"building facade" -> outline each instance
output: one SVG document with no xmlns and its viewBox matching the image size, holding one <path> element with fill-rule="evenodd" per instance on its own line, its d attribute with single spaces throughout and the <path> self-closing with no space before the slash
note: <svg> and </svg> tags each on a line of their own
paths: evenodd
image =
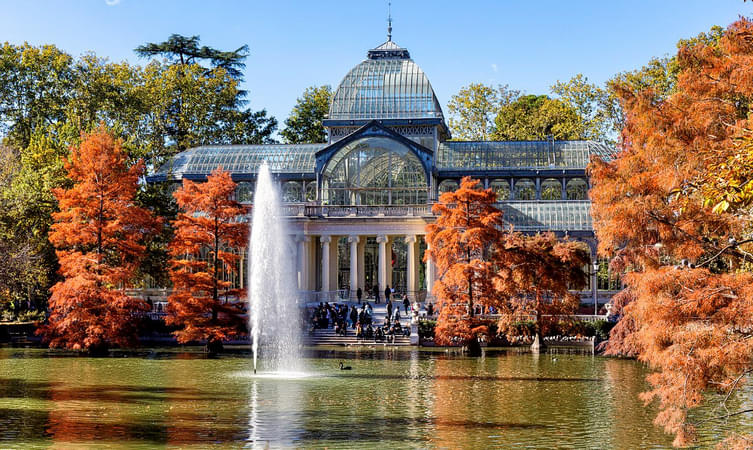
<svg viewBox="0 0 753 450">
<path fill-rule="evenodd" d="M 183 179 L 204 180 L 218 165 L 229 171 L 238 184 L 237 200 L 251 204 L 256 174 L 265 160 L 279 184 L 291 238 L 289 246 L 297 261 L 298 288 L 311 299 L 353 298 L 360 287 L 367 299 L 389 287 L 420 300 L 429 295 L 437 273 L 433 264 L 424 261 L 426 225 L 435 220 L 430 208 L 441 193 L 456 189 L 461 178 L 469 174 L 497 193 L 499 207 L 504 213 L 504 220 L 520 231 L 531 233 L 549 231 L 588 243 L 594 259 L 596 244 L 591 221 L 586 168 L 591 156 L 612 157 L 612 147 L 592 141 L 478 141 L 474 142 L 452 141 L 443 112 L 426 75 L 411 58 L 408 51 L 390 40 L 367 52 L 367 58 L 348 72 L 334 93 L 325 126 L 329 138 L 327 143 L 295 144 L 204 146 L 185 150 L 147 179 L 151 182 L 179 182 Z M 604 262 L 592 275 L 588 289 L 582 293 L 584 303 L 605 303 L 619 286 L 608 278 Z"/>
</svg>

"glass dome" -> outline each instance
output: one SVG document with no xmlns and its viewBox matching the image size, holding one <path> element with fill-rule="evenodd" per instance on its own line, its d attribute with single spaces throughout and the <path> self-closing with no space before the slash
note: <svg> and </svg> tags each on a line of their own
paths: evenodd
<svg viewBox="0 0 753 450">
<path fill-rule="evenodd" d="M 322 174 L 322 190 L 323 198 L 329 205 L 404 205 L 427 204 L 428 184 L 424 168 L 419 159 L 408 147 L 392 139 L 380 137 L 367 137 L 352 142 L 334 154 L 325 167 Z"/>
<path fill-rule="evenodd" d="M 328 119 L 333 120 L 407 119 L 443 118 L 442 110 L 426 75 L 410 57 L 408 51 L 389 41 L 368 52 L 368 59 L 355 66 L 344 78 L 334 94 L 329 113 Z"/>
</svg>

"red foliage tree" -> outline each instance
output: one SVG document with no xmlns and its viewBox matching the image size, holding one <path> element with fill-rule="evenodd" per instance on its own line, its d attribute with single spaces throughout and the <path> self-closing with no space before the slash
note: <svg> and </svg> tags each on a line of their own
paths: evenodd
<svg viewBox="0 0 753 450">
<path fill-rule="evenodd" d="M 675 445 L 685 445 L 693 440 L 696 426 L 688 418 L 688 412 L 716 394 L 723 406 L 753 368 L 753 294 L 750 269 L 749 209 L 735 209 L 749 204 L 752 169 L 743 165 L 751 145 L 738 145 L 751 139 L 750 106 L 753 99 L 753 22 L 742 18 L 728 27 L 717 43 L 694 42 L 680 49 L 678 56 L 679 73 L 675 93 L 659 101 L 650 89 L 634 92 L 626 86 L 618 89 L 626 118 L 620 152 L 614 161 L 595 161 L 591 164 L 593 212 L 600 254 L 612 258 L 612 268 L 626 273 L 623 278 L 628 290 L 623 299 L 633 299 L 624 308 L 624 318 L 612 333 L 611 352 L 632 352 L 657 371 L 648 378 L 653 388 L 643 398 L 658 400 L 661 411 L 655 421 L 676 436 Z"/>
<path fill-rule="evenodd" d="M 559 239 L 551 232 L 532 235 L 511 232 L 505 235 L 504 250 L 500 252 L 499 271 L 495 281 L 497 291 L 502 294 L 500 303 L 494 306 L 501 312 L 500 330 L 506 330 L 516 322 L 534 319 L 534 333 L 540 338 L 542 334 L 547 334 L 555 324 L 568 321 L 567 316 L 576 312 L 580 302 L 580 295 L 576 292 L 585 286 L 587 274 L 584 270 L 590 259 L 590 254 L 585 243 Z"/>
<path fill-rule="evenodd" d="M 127 155 L 102 125 L 97 131 L 84 136 L 80 147 L 72 149 L 71 159 L 65 162 L 65 168 L 74 185 L 69 189 L 56 189 L 54 193 L 59 203 L 60 212 L 54 213 L 49 239 L 55 248 L 60 266 L 59 273 L 65 279 L 52 286 L 49 303 L 50 315 L 48 324 L 40 329 L 51 346 L 75 349 L 86 349 L 93 353 L 103 352 L 111 345 L 127 346 L 134 343 L 137 336 L 135 313 L 149 309 L 143 300 L 129 297 L 121 288 L 131 280 L 145 250 L 141 240 L 158 225 L 150 212 L 135 205 L 134 199 L 144 167 L 142 161 L 128 168 Z"/>
<path fill-rule="evenodd" d="M 427 241 L 429 245 L 425 258 L 433 260 L 440 274 L 433 288 L 440 310 L 437 326 L 435 331 L 438 342 L 446 344 L 454 342 L 469 343 L 478 335 L 488 333 L 488 323 L 474 316 L 474 306 L 493 307 L 503 316 L 500 325 L 505 330 L 514 321 L 522 319 L 535 319 L 537 334 L 546 328 L 558 315 L 574 313 L 580 298 L 568 290 L 583 287 L 586 277 L 583 267 L 588 264 L 589 255 L 583 244 L 559 240 L 551 233 L 528 236 L 511 230 L 505 232 L 502 212 L 495 207 L 496 195 L 491 189 L 482 189 L 478 181 L 465 176 L 458 191 L 443 194 L 432 210 L 438 217 L 436 223 L 428 225 Z"/>
<path fill-rule="evenodd" d="M 488 332 L 487 326 L 474 317 L 474 305 L 490 305 L 496 303 L 497 292 L 494 288 L 494 280 L 497 272 L 496 255 L 504 235 L 503 231 L 502 213 L 493 206 L 497 195 L 490 189 L 482 190 L 478 181 L 464 176 L 458 191 L 444 193 L 433 207 L 432 212 L 439 215 L 436 222 L 427 226 L 427 242 L 429 247 L 424 258 L 431 258 L 438 269 L 438 279 L 433 287 L 440 313 L 435 331 L 438 342 L 447 344 L 455 340 L 465 344 L 475 338 L 477 334 Z"/>
<path fill-rule="evenodd" d="M 247 244 L 248 226 L 242 219 L 246 211 L 239 203 L 232 199 L 236 185 L 232 180 L 229 173 L 219 168 L 212 172 L 205 183 L 195 183 L 184 179 L 182 188 L 173 194 L 181 211 L 172 225 L 175 233 L 169 247 L 173 293 L 169 296 L 167 323 L 182 327 L 174 333 L 180 343 L 206 339 L 208 350 L 220 349 L 223 340 L 245 333 L 246 327 L 242 303 L 233 300 L 243 296 L 243 292 L 232 288 L 232 283 L 225 280 L 225 276 L 231 276 L 238 273 L 237 264 L 241 257 L 239 253 Z"/>
</svg>

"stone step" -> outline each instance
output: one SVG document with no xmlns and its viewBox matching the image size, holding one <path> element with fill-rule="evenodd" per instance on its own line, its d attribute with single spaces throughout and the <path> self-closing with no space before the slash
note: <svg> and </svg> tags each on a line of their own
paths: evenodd
<svg viewBox="0 0 753 450">
<path fill-rule="evenodd" d="M 311 334 L 305 334 L 302 341 L 307 345 L 378 345 L 382 344 L 391 345 L 410 345 L 410 337 L 402 335 L 395 337 L 393 342 L 388 342 L 386 338 L 384 341 L 376 342 L 373 338 L 363 339 L 356 338 L 355 333 L 350 330 L 346 336 L 337 335 L 333 329 L 317 329 Z"/>
</svg>

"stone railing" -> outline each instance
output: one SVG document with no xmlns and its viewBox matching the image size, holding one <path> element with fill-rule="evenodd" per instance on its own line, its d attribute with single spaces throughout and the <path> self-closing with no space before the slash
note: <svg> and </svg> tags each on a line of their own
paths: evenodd
<svg viewBox="0 0 753 450">
<path fill-rule="evenodd" d="M 414 216 L 418 217 L 431 215 L 430 205 L 380 205 L 376 206 L 360 205 L 301 205 L 290 204 L 281 206 L 286 217 L 320 217 L 324 218 L 353 217 L 409 217 Z"/>
</svg>

